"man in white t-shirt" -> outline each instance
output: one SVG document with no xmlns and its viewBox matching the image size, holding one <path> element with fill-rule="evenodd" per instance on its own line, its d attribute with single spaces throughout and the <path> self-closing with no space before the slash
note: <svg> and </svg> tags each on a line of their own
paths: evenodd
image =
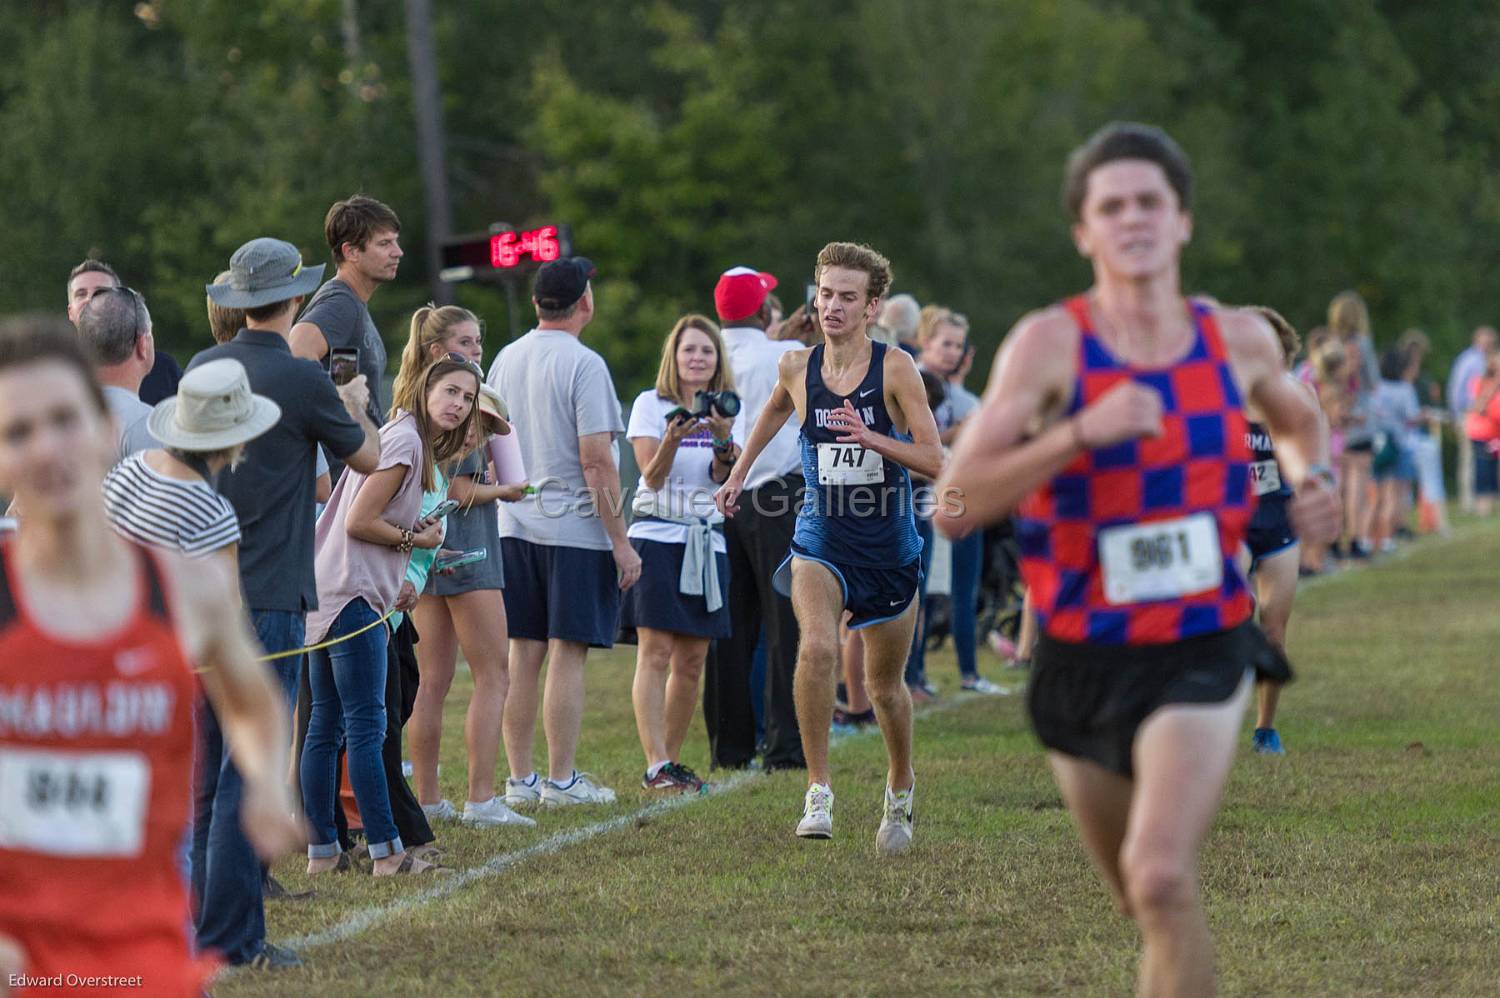
<svg viewBox="0 0 1500 998">
<path fill-rule="evenodd" d="M 767 769 L 806 768 L 793 701 L 793 685 L 799 633 L 791 602 L 772 588 L 772 576 L 787 555 L 794 530 L 802 482 L 799 429 L 795 418 L 789 418 L 760 456 L 745 482 L 740 514 L 725 524 L 730 570 L 731 637 L 716 642 L 705 673 L 704 710 L 714 766 L 737 768 L 751 765 L 757 752 L 750 680 L 756 647 L 763 632 L 766 656 L 764 760 Z M 799 341 L 771 341 L 765 331 L 771 318 L 770 291 L 777 285 L 774 277 L 747 267 L 734 267 L 721 276 L 713 293 L 724 344 L 743 407 L 732 436 L 742 447 L 778 383 L 780 357 L 803 346 Z"/>
<path fill-rule="evenodd" d="M 511 774 L 506 786 L 506 805 L 609 803 L 615 794 L 574 768 L 584 700 L 584 667 L 589 647 L 611 647 L 617 630 L 620 594 L 639 579 L 641 561 L 628 540 L 621 508 L 617 437 L 624 431 L 619 400 L 603 358 L 580 342 L 581 332 L 594 316 L 591 261 L 577 256 L 546 263 L 536 274 L 533 296 L 538 326 L 502 350 L 493 363 L 487 380 L 507 402 L 528 480 L 537 493 L 525 501 L 500 506 L 500 532 L 510 644 L 510 689 L 502 725 Z M 538 684 L 544 658 L 547 664 L 544 716 L 550 776 L 540 780 L 532 764 L 536 712 L 543 699 Z"/>
</svg>

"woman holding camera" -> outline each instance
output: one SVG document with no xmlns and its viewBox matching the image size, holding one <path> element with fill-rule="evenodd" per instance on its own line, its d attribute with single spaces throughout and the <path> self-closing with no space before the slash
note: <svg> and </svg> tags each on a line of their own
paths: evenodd
<svg viewBox="0 0 1500 998">
<path fill-rule="evenodd" d="M 413 615 L 417 635 L 416 656 L 421 680 L 407 728 L 416 794 L 429 820 L 457 818 L 473 826 L 534 825 L 535 821 L 512 811 L 496 793 L 496 771 L 504 706 L 508 691 L 508 642 L 496 502 L 521 500 L 525 483 L 498 485 L 491 476 L 483 443 L 487 432 L 510 433 L 497 394 L 488 402 L 493 411 L 484 411 L 468 452 L 452 470 L 448 496 L 461 504 L 449 517 L 445 548 L 459 555 L 483 553 L 479 559 L 446 572 L 439 564 L 429 577 Z M 459 306 L 428 306 L 415 311 L 395 386 L 439 357 L 458 356 L 478 364 L 482 356 L 482 329 L 475 314 Z M 454 679 L 458 649 L 462 649 L 474 682 L 464 726 L 468 761 L 467 801 L 461 812 L 440 793 L 437 771 L 442 735 L 443 706 Z"/>
<path fill-rule="evenodd" d="M 393 609 L 409 609 L 415 602 L 415 590 L 402 584 L 413 548 L 436 549 L 443 539 L 441 518 L 419 519 L 423 492 L 434 489 L 438 465 L 460 456 L 475 422 L 481 375 L 477 365 L 464 359 L 445 357 L 429 365 L 396 393 L 392 417 L 380 430 L 381 452 L 378 468 L 367 476 L 349 468 L 339 481 L 317 526 L 315 563 L 320 607 L 308 615 L 306 630 L 310 644 L 341 639 L 331 647 L 310 652 L 308 668 L 313 703 L 299 771 L 304 807 L 311 828 L 308 874 L 350 867 L 336 835 L 337 748 L 341 735 L 345 743 L 350 781 L 360 810 L 376 876 L 426 871 L 433 866 L 407 853 L 394 822 L 381 753 L 386 734 L 387 629 L 380 620 Z"/>
<path fill-rule="evenodd" d="M 739 407 L 718 327 L 703 315 L 691 314 L 680 318 L 666 339 L 655 387 L 642 393 L 633 404 L 627 433 L 641 471 L 628 537 L 642 560 L 641 580 L 623 595 L 621 623 L 638 631 L 638 661 L 631 694 L 647 766 L 641 785 L 646 789 L 680 793 L 700 789 L 703 781 L 680 761 L 681 748 L 698 699 L 698 686 L 711 640 L 730 635 L 728 562 L 720 515 L 712 498 L 738 457 L 739 448 L 731 439 L 731 428 Z"/>
</svg>

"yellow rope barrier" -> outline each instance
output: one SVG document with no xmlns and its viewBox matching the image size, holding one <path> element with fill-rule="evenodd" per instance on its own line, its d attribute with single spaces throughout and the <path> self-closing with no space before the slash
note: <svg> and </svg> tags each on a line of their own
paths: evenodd
<svg viewBox="0 0 1500 998">
<path fill-rule="evenodd" d="M 337 638 L 313 645 L 260 657 L 257 661 L 269 661 L 291 657 L 327 648 L 351 639 L 372 629 L 384 623 L 398 611 L 392 610 L 379 619 L 355 631 Z"/>
</svg>

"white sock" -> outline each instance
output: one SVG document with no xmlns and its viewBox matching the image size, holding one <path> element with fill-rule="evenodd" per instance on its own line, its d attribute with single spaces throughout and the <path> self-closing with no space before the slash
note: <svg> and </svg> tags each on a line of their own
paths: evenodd
<svg viewBox="0 0 1500 998">
<path fill-rule="evenodd" d="M 662 768 L 671 763 L 671 760 L 665 760 L 656 762 L 649 766 L 646 772 L 646 779 L 653 779 L 658 775 Z"/>
</svg>

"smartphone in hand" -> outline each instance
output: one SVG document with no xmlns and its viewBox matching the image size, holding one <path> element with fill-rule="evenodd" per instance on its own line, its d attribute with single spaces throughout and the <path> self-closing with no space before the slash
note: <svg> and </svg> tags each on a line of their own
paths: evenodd
<svg viewBox="0 0 1500 998">
<path fill-rule="evenodd" d="M 446 557 L 440 555 L 434 562 L 434 569 L 439 572 L 445 572 L 484 560 L 487 556 L 487 549 L 482 547 L 476 549 L 452 554 Z"/>
<path fill-rule="evenodd" d="M 350 382 L 359 374 L 359 348 L 345 348 L 341 347 L 331 349 L 329 357 L 329 370 L 330 378 L 336 386 L 341 386 Z"/>
</svg>

